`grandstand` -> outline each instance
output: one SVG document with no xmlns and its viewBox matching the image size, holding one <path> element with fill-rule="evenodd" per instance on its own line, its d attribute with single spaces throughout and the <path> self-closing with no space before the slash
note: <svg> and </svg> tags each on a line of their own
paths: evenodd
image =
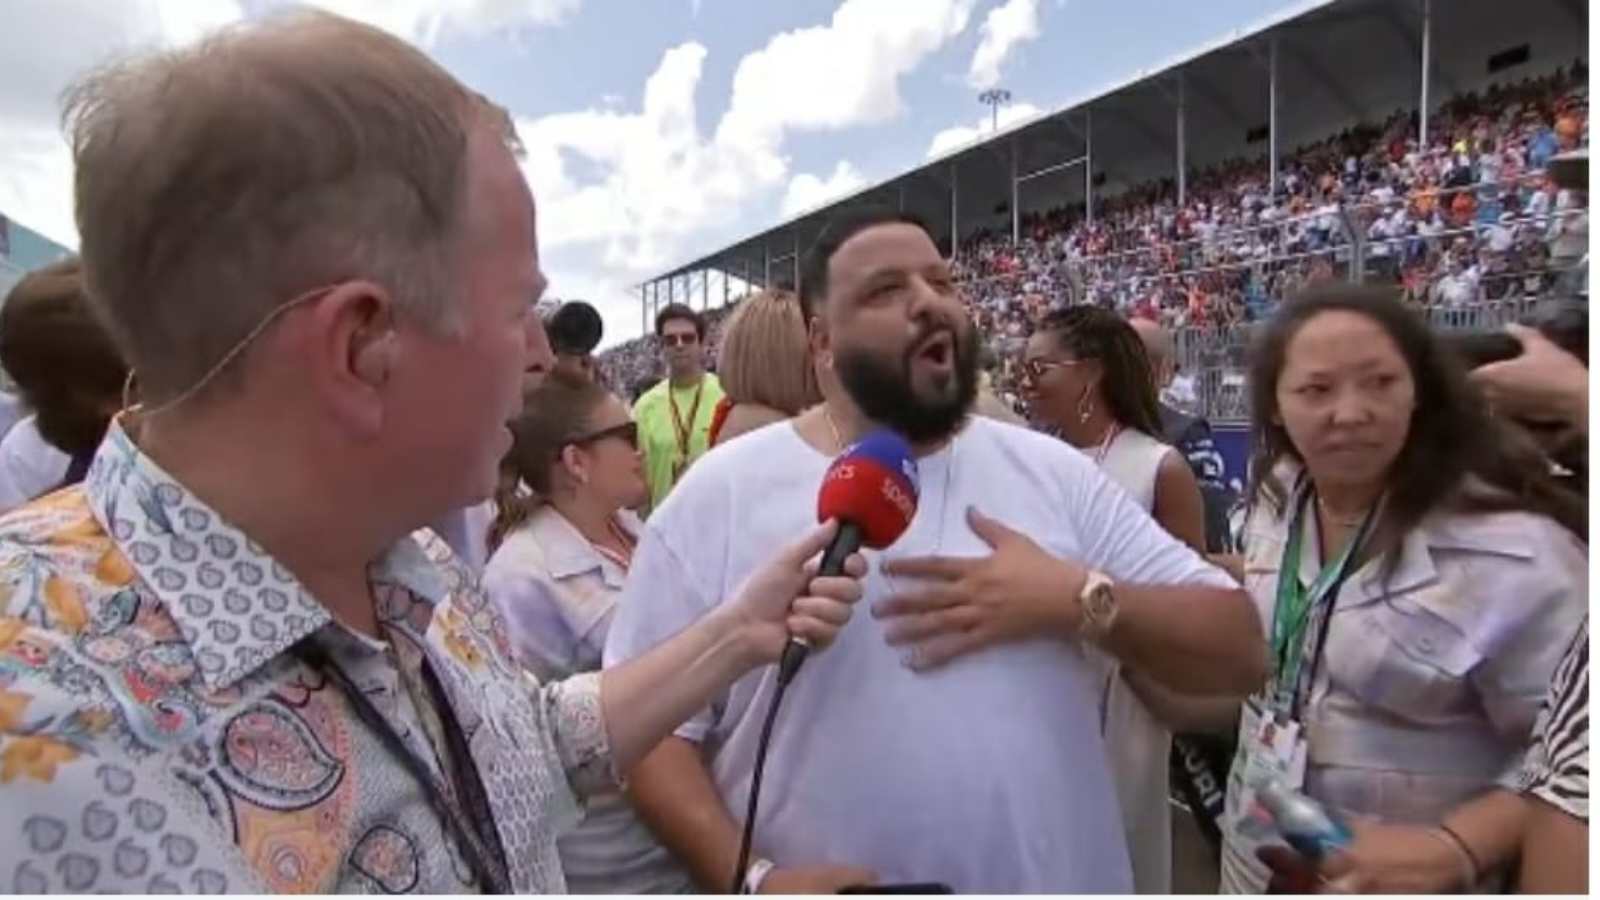
<svg viewBox="0 0 1600 900">
<path fill-rule="evenodd" d="M 672 300 L 715 311 L 734 299 L 739 285 L 794 288 L 801 254 L 835 211 L 856 204 L 890 205 L 915 213 L 932 226 L 955 262 L 980 327 L 1002 352 L 1013 348 L 1035 316 L 1052 304 L 1090 301 L 1157 318 L 1178 329 L 1183 363 L 1201 380 L 1199 402 L 1216 418 L 1242 415 L 1241 328 L 1309 277 L 1397 280 L 1444 325 L 1490 325 L 1516 315 L 1526 298 L 1548 288 L 1553 271 L 1587 251 L 1584 200 L 1546 185 L 1539 172 L 1552 153 L 1587 143 L 1587 5 L 1579 0 L 1533 0 L 1513 7 L 1497 0 L 1320 0 L 1296 5 L 1277 16 L 866 189 L 687 262 L 639 285 L 642 320 Z M 607 355 L 614 385 L 636 380 L 653 362 L 645 342 L 635 342 Z"/>
</svg>

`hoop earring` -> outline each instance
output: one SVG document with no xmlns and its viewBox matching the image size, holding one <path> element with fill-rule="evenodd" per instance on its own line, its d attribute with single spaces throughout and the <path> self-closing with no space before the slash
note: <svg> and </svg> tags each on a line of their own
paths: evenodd
<svg viewBox="0 0 1600 900">
<path fill-rule="evenodd" d="M 1077 407 L 1077 411 L 1080 424 L 1086 424 L 1092 415 L 1094 410 L 1094 402 L 1087 387 L 1086 387 L 1080 397 Z"/>
</svg>

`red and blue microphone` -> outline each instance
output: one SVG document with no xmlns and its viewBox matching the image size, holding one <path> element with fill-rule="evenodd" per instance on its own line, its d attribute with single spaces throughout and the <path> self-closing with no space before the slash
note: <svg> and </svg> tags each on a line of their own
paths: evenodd
<svg viewBox="0 0 1600 900">
<path fill-rule="evenodd" d="M 838 520 L 838 531 L 824 552 L 817 576 L 831 577 L 843 574 L 846 560 L 862 547 L 879 550 L 889 547 L 907 530 L 916 513 L 919 486 L 916 462 L 906 441 L 893 431 L 881 430 L 868 434 L 837 457 L 826 472 L 818 496 L 818 521 Z M 780 660 L 779 683 L 787 683 L 797 672 L 810 649 L 804 638 L 791 637 Z"/>
</svg>

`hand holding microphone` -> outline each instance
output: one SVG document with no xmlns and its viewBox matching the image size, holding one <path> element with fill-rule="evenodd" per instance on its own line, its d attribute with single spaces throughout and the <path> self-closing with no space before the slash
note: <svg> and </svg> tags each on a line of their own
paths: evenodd
<svg viewBox="0 0 1600 900">
<path fill-rule="evenodd" d="M 847 562 L 862 559 L 856 552 L 862 546 L 881 550 L 893 544 L 906 531 L 915 515 L 919 493 L 917 470 L 909 445 L 895 433 L 880 429 L 845 450 L 829 467 L 818 496 L 818 520 L 839 523 L 818 566 L 819 582 L 847 571 Z M 794 677 L 814 642 L 803 632 L 793 631 L 781 657 L 779 683 L 786 683 Z M 864 559 L 861 574 L 865 574 Z"/>
<path fill-rule="evenodd" d="M 732 606 L 753 639 L 755 653 L 760 663 L 776 661 L 792 640 L 802 639 L 819 648 L 831 642 L 850 617 L 853 605 L 862 598 L 861 579 L 868 569 L 865 559 L 852 551 L 841 556 L 836 570 L 823 573 L 817 555 L 837 542 L 838 523 L 828 520 L 785 549 L 745 579 Z"/>
</svg>

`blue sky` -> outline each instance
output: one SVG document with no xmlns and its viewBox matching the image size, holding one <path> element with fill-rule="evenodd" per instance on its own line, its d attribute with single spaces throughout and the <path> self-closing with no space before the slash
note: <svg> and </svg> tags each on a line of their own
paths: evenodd
<svg viewBox="0 0 1600 900">
<path fill-rule="evenodd" d="M 1298 4 L 1293 0 L 810 0 L 322 0 L 317 4 L 385 28 L 420 45 L 464 81 L 511 109 L 531 153 L 524 167 L 541 206 L 541 248 L 554 296 L 590 298 L 605 312 L 608 344 L 637 334 L 640 316 L 629 285 L 818 202 L 913 167 L 940 146 L 973 138 L 989 124 L 977 92 L 992 83 L 1010 90 L 1014 101 L 1001 120 L 1051 108 Z M 55 97 L 76 72 L 126 47 L 181 44 L 215 25 L 265 14 L 282 5 L 274 0 L 7 0 L 9 37 L 0 34 L 0 211 L 71 245 L 70 166 L 52 121 Z"/>
</svg>

